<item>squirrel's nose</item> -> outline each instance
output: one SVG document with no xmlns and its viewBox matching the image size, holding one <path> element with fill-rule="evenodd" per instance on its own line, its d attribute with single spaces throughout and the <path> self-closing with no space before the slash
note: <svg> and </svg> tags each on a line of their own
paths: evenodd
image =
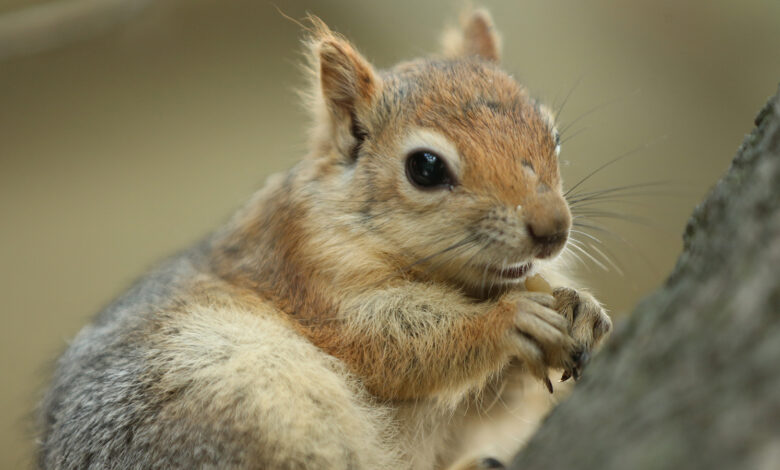
<svg viewBox="0 0 780 470">
<path fill-rule="evenodd" d="M 542 219 L 527 221 L 526 228 L 529 236 L 532 240 L 536 248 L 536 254 L 538 258 L 547 258 L 558 252 L 563 246 L 568 238 L 569 222 L 569 218 L 561 216 L 559 217 L 546 217 Z"/>
</svg>

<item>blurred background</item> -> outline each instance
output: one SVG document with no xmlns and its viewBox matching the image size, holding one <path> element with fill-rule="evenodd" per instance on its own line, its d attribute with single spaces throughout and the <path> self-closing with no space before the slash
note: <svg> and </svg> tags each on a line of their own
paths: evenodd
<svg viewBox="0 0 780 470">
<path fill-rule="evenodd" d="M 28 418 L 46 381 L 52 361 L 90 317 L 157 261 L 197 240 L 226 219 L 271 173 L 290 167 L 305 151 L 306 114 L 294 92 L 303 82 L 299 71 L 301 30 L 267 1 L 0 0 L 0 289 L 2 389 L 0 393 L 0 469 L 30 466 L 33 441 Z M 586 192 L 638 184 L 589 211 L 590 232 L 600 243 L 581 235 L 595 261 L 584 255 L 578 271 L 614 314 L 623 315 L 667 276 L 681 247 L 681 234 L 688 215 L 725 170 L 754 117 L 780 80 L 780 2 L 769 0 L 634 1 L 490 0 L 483 2 L 492 12 L 504 40 L 504 65 L 540 99 L 556 107 L 566 102 L 560 117 L 563 134 L 562 170 L 569 187 L 611 159 L 629 154 L 578 186 Z M 437 50 L 441 27 L 455 19 L 462 3 L 445 1 L 279 1 L 275 4 L 291 17 L 300 18 L 309 10 L 352 39 L 378 67 Z"/>
</svg>

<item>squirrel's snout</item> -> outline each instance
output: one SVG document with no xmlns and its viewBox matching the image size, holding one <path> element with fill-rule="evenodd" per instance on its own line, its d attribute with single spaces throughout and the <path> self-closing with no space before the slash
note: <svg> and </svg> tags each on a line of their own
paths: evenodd
<svg viewBox="0 0 780 470">
<path fill-rule="evenodd" d="M 537 258 L 548 258 L 558 253 L 563 247 L 567 240 L 571 222 L 571 218 L 568 211 L 560 211 L 553 214 L 548 214 L 543 217 L 531 217 L 526 219 L 526 229 L 528 234 L 535 246 L 535 250 Z"/>
<path fill-rule="evenodd" d="M 548 233 L 543 232 L 539 233 L 539 229 L 529 223 L 525 225 L 529 235 L 536 247 L 536 256 L 539 258 L 547 258 L 558 252 L 564 245 L 568 237 L 568 230 L 561 230 Z"/>
</svg>

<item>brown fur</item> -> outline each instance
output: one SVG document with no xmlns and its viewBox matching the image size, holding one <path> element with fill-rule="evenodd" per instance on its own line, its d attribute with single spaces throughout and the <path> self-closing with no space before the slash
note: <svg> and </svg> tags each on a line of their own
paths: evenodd
<svg viewBox="0 0 780 470">
<path fill-rule="evenodd" d="M 514 357 L 526 359 L 526 368 L 539 377 L 546 377 L 545 366 L 566 368 L 575 343 L 556 332 L 556 320 L 542 313 L 518 324 L 518 307 L 529 304 L 522 292 L 510 294 L 511 285 L 477 287 L 480 271 L 467 262 L 480 257 L 499 264 L 496 256 L 471 249 L 442 267 L 418 262 L 443 244 L 414 219 L 445 211 L 458 236 L 469 231 L 486 231 L 502 246 L 529 244 L 515 235 L 527 222 L 541 226 L 570 225 L 570 215 L 561 190 L 552 117 L 528 95 L 527 91 L 497 67 L 499 40 L 485 11 L 478 11 L 465 21 L 459 44 L 447 48 L 448 58 L 410 61 L 380 74 L 353 47 L 315 18 L 310 45 L 313 55 L 314 90 L 309 94 L 317 125 L 313 134 L 312 152 L 295 170 L 271 183 L 216 240 L 212 254 L 214 270 L 223 278 L 272 302 L 310 342 L 344 362 L 372 394 L 385 400 L 418 400 L 438 396 L 458 396 L 481 387 Z M 458 184 L 443 199 L 438 195 L 416 194 L 392 165 L 405 137 L 412 129 L 435 129 L 458 153 Z M 425 251 L 401 241 L 411 231 L 420 231 Z M 527 259 L 533 256 L 533 248 L 509 246 Z M 352 181 L 344 183 L 344 165 L 354 165 Z M 532 338 L 529 345 L 518 346 L 516 331 L 524 329 L 521 338 Z M 399 212 L 410 214 L 406 220 L 393 217 Z M 434 222 L 435 234 L 443 227 Z"/>
<path fill-rule="evenodd" d="M 519 244 L 515 235 L 527 222 L 548 231 L 556 224 L 568 227 L 572 218 L 563 197 L 557 163 L 555 131 L 550 114 L 530 97 L 527 91 L 495 65 L 499 58 L 499 40 L 485 11 L 478 11 L 465 20 L 459 43 L 447 48 L 448 58 L 407 62 L 379 74 L 353 47 L 315 18 L 310 47 L 313 52 L 314 90 L 308 95 L 317 120 L 310 156 L 283 179 L 270 184 L 218 239 L 213 252 L 214 270 L 228 281 L 254 291 L 292 319 L 295 329 L 324 351 L 342 360 L 372 394 L 385 400 L 418 400 L 439 395 L 458 396 L 481 387 L 515 356 L 523 358 L 534 375 L 546 377 L 545 366 L 567 367 L 574 343 L 592 348 L 592 339 L 575 342 L 556 337 L 555 328 L 537 324 L 517 321 L 518 307 L 529 302 L 508 292 L 509 286 L 475 287 L 480 273 L 462 260 L 481 256 L 472 250 L 447 265 L 434 267 L 418 261 L 427 254 L 400 241 L 409 231 L 419 230 L 412 220 L 393 220 L 394 212 L 406 212 L 419 219 L 444 210 L 458 222 L 457 231 L 484 230 L 504 245 Z M 411 193 L 397 171 L 388 167 L 409 129 L 435 129 L 458 151 L 458 184 L 446 196 L 453 201 Z M 342 171 L 354 158 L 377 161 L 354 167 L 353 181 L 345 185 Z M 533 345 L 517 348 L 512 339 L 522 324 Z M 436 248 L 433 233 L 419 237 L 430 242 L 429 252 Z M 491 299 L 468 299 L 463 294 L 487 296 Z M 553 335 L 539 344 L 538 334 Z M 575 335 L 589 336 L 580 327 Z M 521 253 L 533 257 L 533 249 Z M 603 317 L 599 307 L 593 314 Z M 487 252 L 484 258 L 496 262 Z"/>
</svg>

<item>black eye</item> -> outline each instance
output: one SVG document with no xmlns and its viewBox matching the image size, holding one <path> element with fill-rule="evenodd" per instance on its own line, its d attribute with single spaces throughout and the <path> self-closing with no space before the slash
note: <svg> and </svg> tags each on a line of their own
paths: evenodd
<svg viewBox="0 0 780 470">
<path fill-rule="evenodd" d="M 454 180 L 444 160 L 433 152 L 424 150 L 419 150 L 411 153 L 408 157 L 406 163 L 406 171 L 408 179 L 415 185 L 422 188 L 427 188 L 440 187 L 445 188 L 454 185 Z"/>
</svg>

